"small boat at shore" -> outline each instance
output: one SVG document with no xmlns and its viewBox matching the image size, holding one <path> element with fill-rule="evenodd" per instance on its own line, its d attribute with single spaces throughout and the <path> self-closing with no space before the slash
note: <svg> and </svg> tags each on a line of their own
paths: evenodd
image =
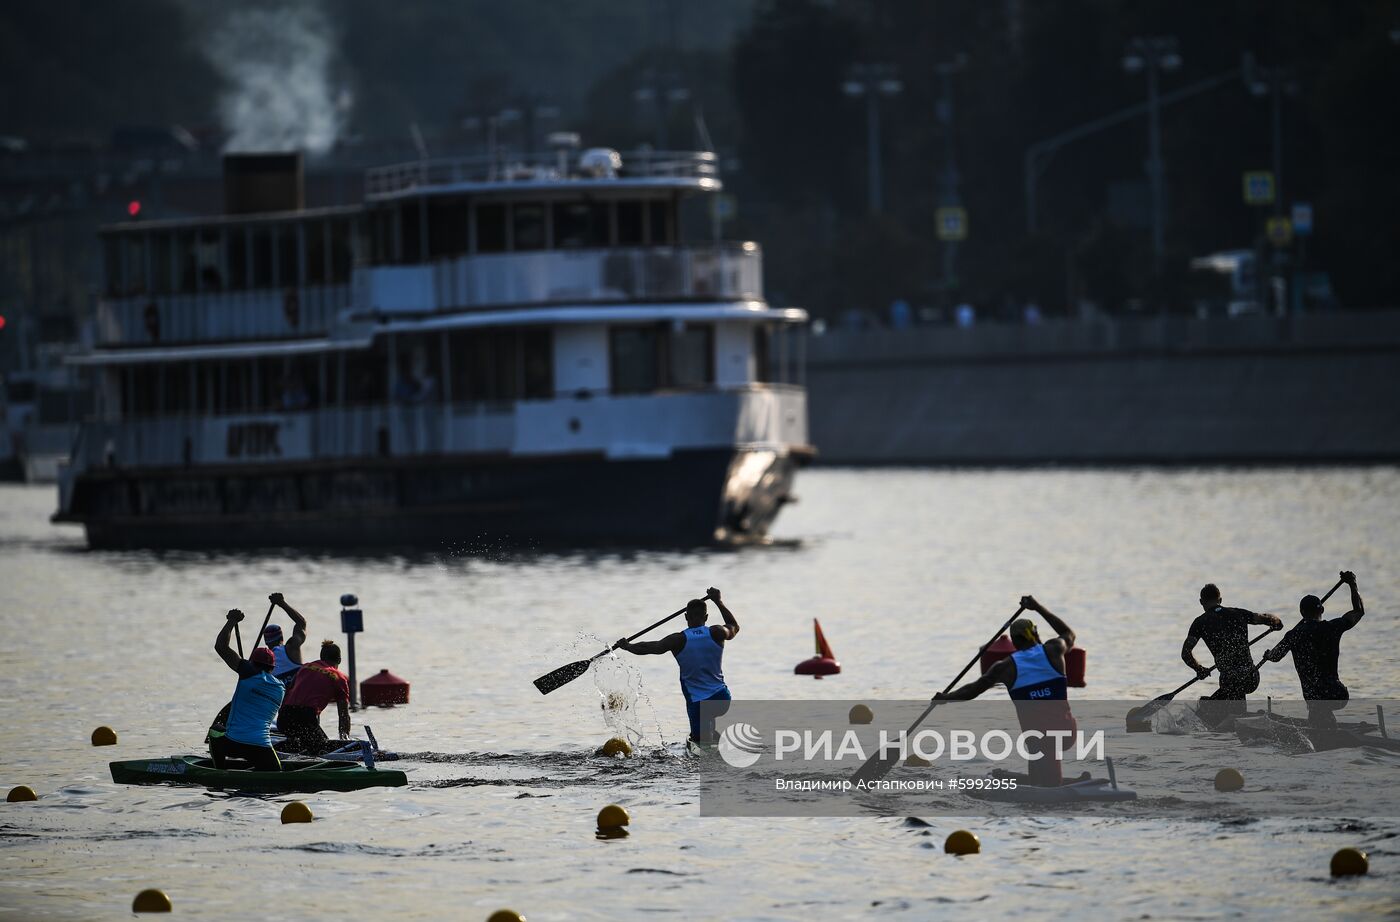
<svg viewBox="0 0 1400 922">
<path fill-rule="evenodd" d="M 352 791 L 379 786 L 396 787 L 408 783 L 403 771 L 369 768 L 354 761 L 314 760 L 284 760 L 281 772 L 259 771 L 237 767 L 217 769 L 209 757 L 187 755 L 165 758 L 110 762 L 112 781 L 121 784 L 176 784 L 261 793 L 284 793 L 330 791 Z"/>
</svg>

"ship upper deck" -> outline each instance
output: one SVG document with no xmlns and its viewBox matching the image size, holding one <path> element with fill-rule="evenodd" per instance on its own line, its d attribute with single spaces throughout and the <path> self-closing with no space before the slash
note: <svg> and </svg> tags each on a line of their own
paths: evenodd
<svg viewBox="0 0 1400 922">
<path fill-rule="evenodd" d="M 580 191 L 597 191 L 605 189 L 649 188 L 711 192 L 721 190 L 717 154 L 706 151 L 665 151 L 643 150 L 620 154 L 608 148 L 593 148 L 576 155 L 566 149 L 553 153 L 518 156 L 483 155 L 419 160 L 373 168 L 365 172 L 365 199 L 372 201 L 417 194 L 550 191 L 565 188 Z"/>
</svg>

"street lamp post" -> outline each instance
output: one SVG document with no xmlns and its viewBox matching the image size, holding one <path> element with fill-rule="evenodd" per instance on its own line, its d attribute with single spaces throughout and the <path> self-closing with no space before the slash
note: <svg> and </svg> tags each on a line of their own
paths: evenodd
<svg viewBox="0 0 1400 922">
<path fill-rule="evenodd" d="M 945 153 L 944 164 L 940 179 L 940 208 L 956 207 L 961 205 L 959 190 L 960 177 L 957 169 L 954 138 L 953 76 L 965 68 L 968 60 L 965 54 L 960 53 L 952 59 L 937 65 L 936 70 L 941 79 L 941 96 L 937 109 L 938 119 L 943 128 Z M 945 287 L 950 288 L 955 277 L 955 263 L 958 243 L 952 240 L 944 241 L 943 251 L 944 255 L 943 276 Z"/>
<path fill-rule="evenodd" d="M 867 139 L 869 212 L 878 215 L 883 210 L 880 153 L 879 115 L 877 97 L 881 95 L 892 97 L 898 94 L 904 89 L 891 64 L 866 64 L 853 65 L 843 86 L 844 93 L 852 98 L 865 96 L 867 108 Z"/>
<path fill-rule="evenodd" d="M 1129 41 L 1122 62 L 1124 70 L 1131 74 L 1145 72 L 1147 82 L 1149 127 L 1149 152 L 1147 168 L 1150 189 L 1154 275 L 1160 278 L 1164 259 L 1164 167 L 1161 152 L 1159 73 L 1174 71 L 1181 66 L 1181 58 L 1177 51 L 1177 39 L 1168 37 L 1135 38 Z"/>
</svg>

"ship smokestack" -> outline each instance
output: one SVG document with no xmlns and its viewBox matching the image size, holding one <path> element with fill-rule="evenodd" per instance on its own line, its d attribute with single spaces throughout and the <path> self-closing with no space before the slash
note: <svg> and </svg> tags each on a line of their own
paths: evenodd
<svg viewBox="0 0 1400 922">
<path fill-rule="evenodd" d="M 251 214 L 300 210 L 304 208 L 304 179 L 303 156 L 300 151 L 272 153 L 226 153 L 223 158 L 225 214 Z"/>
</svg>

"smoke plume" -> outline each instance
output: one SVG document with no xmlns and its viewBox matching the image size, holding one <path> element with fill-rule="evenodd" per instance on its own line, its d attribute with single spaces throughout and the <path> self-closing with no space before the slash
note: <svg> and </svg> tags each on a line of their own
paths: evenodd
<svg viewBox="0 0 1400 922">
<path fill-rule="evenodd" d="M 317 0 L 290 0 L 273 6 L 227 6 L 206 29 L 202 50 L 229 85 L 219 102 L 220 117 L 229 136 L 224 150 L 241 152 L 298 149 L 320 154 L 334 146 L 350 111 L 350 91 L 336 88 L 333 80 L 336 52 L 333 29 Z"/>
</svg>

